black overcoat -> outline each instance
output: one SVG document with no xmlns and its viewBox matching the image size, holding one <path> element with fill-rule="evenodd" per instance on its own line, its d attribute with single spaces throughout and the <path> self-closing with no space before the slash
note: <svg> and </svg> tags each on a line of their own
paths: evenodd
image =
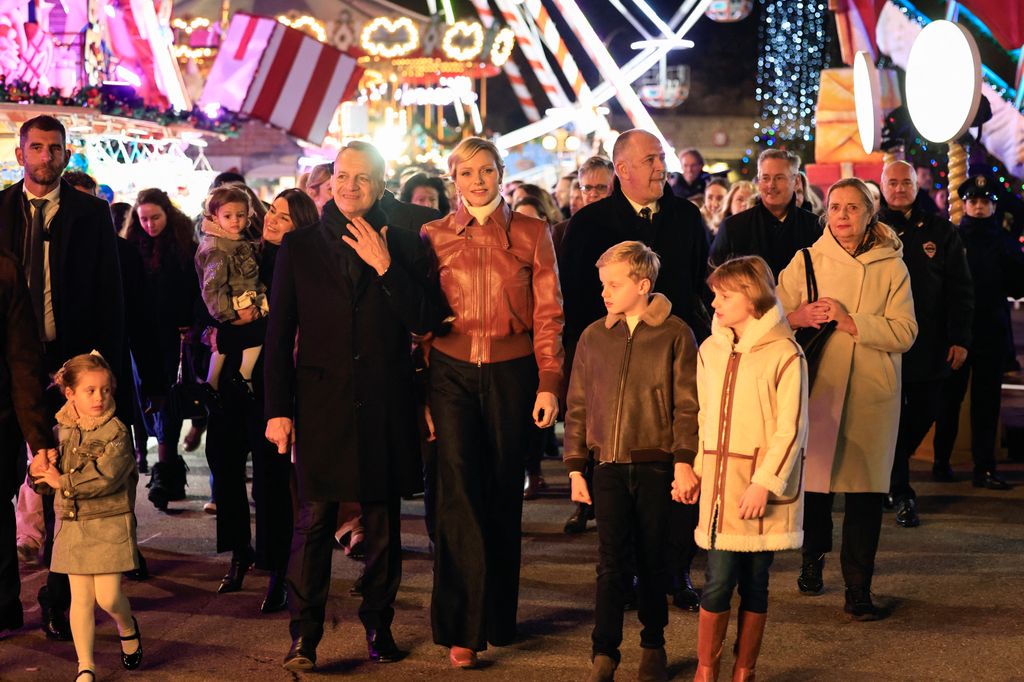
<svg viewBox="0 0 1024 682">
<path fill-rule="evenodd" d="M 341 240 L 348 221 L 330 200 L 319 224 L 287 233 L 277 254 L 264 359 L 266 418 L 293 417 L 296 436 L 295 457 L 300 499 L 304 501 L 383 501 L 396 494 L 404 494 L 423 486 L 416 422 L 410 333 L 428 333 L 438 329 L 445 310 L 437 287 L 429 282 L 429 257 L 421 240 L 410 230 L 392 229 L 386 234 L 393 264 L 381 278 Z M 365 217 L 376 230 L 387 223 L 387 216 L 376 204 Z"/>
</svg>

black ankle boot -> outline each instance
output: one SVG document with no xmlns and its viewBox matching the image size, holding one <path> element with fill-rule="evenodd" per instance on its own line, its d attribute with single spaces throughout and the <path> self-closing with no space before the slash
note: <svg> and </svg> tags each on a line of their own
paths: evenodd
<svg viewBox="0 0 1024 682">
<path fill-rule="evenodd" d="M 846 587 L 844 611 L 852 616 L 855 621 L 874 621 L 886 618 L 889 613 L 873 604 L 870 587 Z"/>
<path fill-rule="evenodd" d="M 824 554 L 814 556 L 804 555 L 801 571 L 797 581 L 798 587 L 801 593 L 807 595 L 819 595 L 823 590 L 823 580 Z"/>
<path fill-rule="evenodd" d="M 254 552 L 250 547 L 245 551 L 237 552 L 233 553 L 232 560 L 228 571 L 223 578 L 218 589 L 219 594 L 235 592 L 240 590 L 245 576 L 251 567 L 254 561 Z"/>
<path fill-rule="evenodd" d="M 266 595 L 261 607 L 261 613 L 268 614 L 282 611 L 287 608 L 287 591 L 284 571 L 275 571 L 270 576 Z"/>
<path fill-rule="evenodd" d="M 672 591 L 672 598 L 673 604 L 678 608 L 689 611 L 695 612 L 699 611 L 701 595 L 699 591 L 693 587 L 689 570 L 681 572 L 673 578 Z"/>
<path fill-rule="evenodd" d="M 147 485 L 149 489 L 148 498 L 158 510 L 165 511 L 169 501 L 179 501 L 185 499 L 186 476 L 188 468 L 183 458 L 178 454 L 165 461 L 152 464 L 150 480 Z"/>
</svg>

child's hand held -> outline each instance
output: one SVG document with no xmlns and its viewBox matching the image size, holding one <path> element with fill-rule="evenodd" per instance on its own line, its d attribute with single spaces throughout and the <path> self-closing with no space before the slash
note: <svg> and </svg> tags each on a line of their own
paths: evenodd
<svg viewBox="0 0 1024 682">
<path fill-rule="evenodd" d="M 760 518 L 764 516 L 767 504 L 768 490 L 759 484 L 751 483 L 741 497 L 739 503 L 740 519 L 751 519 Z"/>
<path fill-rule="evenodd" d="M 583 475 L 570 476 L 571 492 L 571 501 L 591 505 L 592 502 L 586 480 Z"/>
</svg>

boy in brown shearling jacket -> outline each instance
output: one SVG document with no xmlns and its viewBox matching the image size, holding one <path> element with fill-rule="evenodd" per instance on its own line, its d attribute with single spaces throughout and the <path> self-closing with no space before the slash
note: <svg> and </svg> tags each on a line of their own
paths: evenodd
<svg viewBox="0 0 1024 682">
<path fill-rule="evenodd" d="M 650 293 L 661 265 L 657 254 L 639 241 L 625 241 L 607 250 L 597 262 L 608 316 L 589 325 L 579 340 L 572 370 L 565 423 L 564 460 L 569 471 L 573 501 L 592 504 L 583 471 L 588 458 L 594 456 L 595 513 L 600 541 L 591 680 L 611 680 L 620 658 L 625 597 L 634 555 L 638 577 L 638 615 L 642 624 L 640 680 L 667 679 L 663 632 L 668 620 L 667 602 L 668 572 L 665 551 L 673 481 L 686 490 L 698 484 L 692 468 L 697 448 L 696 343 L 691 329 L 671 312 L 671 303 L 664 295 Z"/>
</svg>

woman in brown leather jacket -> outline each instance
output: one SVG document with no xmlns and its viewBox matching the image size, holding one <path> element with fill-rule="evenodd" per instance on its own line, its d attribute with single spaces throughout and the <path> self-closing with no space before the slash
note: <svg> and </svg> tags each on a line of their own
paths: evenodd
<svg viewBox="0 0 1024 682">
<path fill-rule="evenodd" d="M 504 167 L 495 145 L 481 138 L 468 138 L 453 149 L 448 168 L 461 198 L 459 210 L 423 227 L 423 236 L 432 249 L 442 289 L 451 308 L 450 331 L 432 341 L 429 405 L 437 439 L 437 517 L 432 617 L 434 642 L 449 647 L 452 666 L 463 668 L 476 665 L 476 653 L 490 645 L 507 645 L 515 640 L 520 564 L 523 457 L 529 445 L 531 422 L 544 429 L 553 425 L 558 409 L 556 394 L 562 376 L 562 301 L 554 251 L 547 224 L 512 211 L 499 194 Z"/>
</svg>

